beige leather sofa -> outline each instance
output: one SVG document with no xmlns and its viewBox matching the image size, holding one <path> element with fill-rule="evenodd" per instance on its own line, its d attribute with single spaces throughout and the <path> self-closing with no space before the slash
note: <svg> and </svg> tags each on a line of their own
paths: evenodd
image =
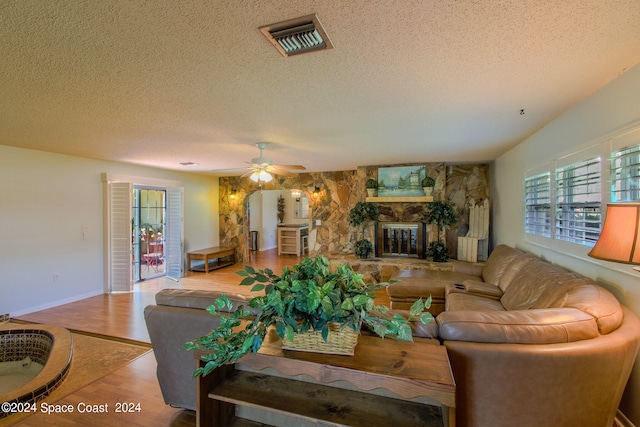
<svg viewBox="0 0 640 427">
<path fill-rule="evenodd" d="M 403 280 L 386 288 L 393 308 L 402 309 L 407 302 L 432 295 L 435 303 L 438 336 L 448 350 L 457 387 L 457 425 L 462 426 L 591 426 L 596 427 L 611 426 L 636 357 L 640 343 L 640 320 L 630 311 L 621 305 L 611 293 L 588 278 L 553 265 L 523 251 L 502 245 L 493 251 L 484 267 L 455 262 L 453 271 L 401 271 L 394 277 Z"/>
<path fill-rule="evenodd" d="M 197 365 L 192 352 L 181 349 L 182 345 L 206 334 L 219 326 L 219 317 L 213 316 L 206 311 L 207 306 L 214 304 L 220 293 L 214 291 L 198 290 L 166 289 L 155 294 L 156 304 L 147 306 L 144 311 L 144 317 L 157 363 L 157 376 L 165 403 L 172 406 L 186 409 L 195 410 L 196 406 L 196 380 L 192 377 Z M 243 305 L 248 309 L 248 303 L 251 298 L 237 294 L 224 293 L 232 300 L 234 307 Z"/>
</svg>

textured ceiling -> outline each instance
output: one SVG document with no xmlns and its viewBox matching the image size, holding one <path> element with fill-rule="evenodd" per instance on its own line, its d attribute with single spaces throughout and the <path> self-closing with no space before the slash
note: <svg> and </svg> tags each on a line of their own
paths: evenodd
<svg viewBox="0 0 640 427">
<path fill-rule="evenodd" d="M 640 0 L 517 0 L 348 1 L 208 0 L 128 0 L 1 0 L 0 9 L 0 144 L 195 172 L 246 167 L 244 162 L 258 156 L 256 141 L 272 142 L 264 154 L 278 164 L 303 164 L 311 171 L 352 169 L 360 165 L 430 161 L 467 162 L 491 161 L 640 61 Z M 283 58 L 258 30 L 260 26 L 316 12 L 335 47 L 330 50 Z M 187 169 L 178 163 L 189 161 L 200 163 Z"/>
</svg>

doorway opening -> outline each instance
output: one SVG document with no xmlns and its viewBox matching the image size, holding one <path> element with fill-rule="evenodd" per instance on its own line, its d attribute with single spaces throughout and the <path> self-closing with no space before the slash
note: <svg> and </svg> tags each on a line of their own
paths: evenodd
<svg viewBox="0 0 640 427">
<path fill-rule="evenodd" d="M 166 199 L 166 191 L 162 189 L 134 186 L 132 211 L 132 243 L 133 251 L 132 262 L 133 282 L 139 282 L 151 278 L 162 276 L 166 274 L 165 261 Z"/>
</svg>

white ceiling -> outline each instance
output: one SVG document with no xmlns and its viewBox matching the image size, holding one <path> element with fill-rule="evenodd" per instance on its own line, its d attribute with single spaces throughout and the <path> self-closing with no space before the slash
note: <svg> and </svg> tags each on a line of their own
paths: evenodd
<svg viewBox="0 0 640 427">
<path fill-rule="evenodd" d="M 492 160 L 640 61 L 640 0 L 423 0 L 317 0 L 185 0 L 70 0 L 66 1 L 2 0 L 0 4 L 0 144 L 165 168 L 201 172 L 247 166 L 244 162 L 258 156 L 257 141 L 272 142 L 264 154 L 276 164 L 304 164 L 310 171 L 349 170 L 361 165 L 440 161 L 453 162 L 483 162 Z M 260 32 L 257 27 L 316 12 L 336 48 L 284 59 Z M 189 161 L 200 164 L 187 168 L 178 164 Z"/>
</svg>

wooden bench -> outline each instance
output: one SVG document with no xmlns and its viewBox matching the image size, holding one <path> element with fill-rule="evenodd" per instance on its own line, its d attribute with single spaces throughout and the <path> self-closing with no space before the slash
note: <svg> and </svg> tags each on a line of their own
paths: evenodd
<svg viewBox="0 0 640 427">
<path fill-rule="evenodd" d="M 235 264 L 235 248 L 231 247 L 211 247 L 209 248 L 188 252 L 187 253 L 187 266 L 190 271 L 198 271 L 207 273 L 211 270 L 224 267 L 230 265 Z M 191 262 L 195 260 L 204 260 L 204 265 L 202 266 L 198 265 L 193 267 Z M 216 264 L 210 265 L 210 260 L 217 260 Z M 230 259 L 222 260 L 221 259 L 226 257 L 230 257 Z"/>
</svg>

